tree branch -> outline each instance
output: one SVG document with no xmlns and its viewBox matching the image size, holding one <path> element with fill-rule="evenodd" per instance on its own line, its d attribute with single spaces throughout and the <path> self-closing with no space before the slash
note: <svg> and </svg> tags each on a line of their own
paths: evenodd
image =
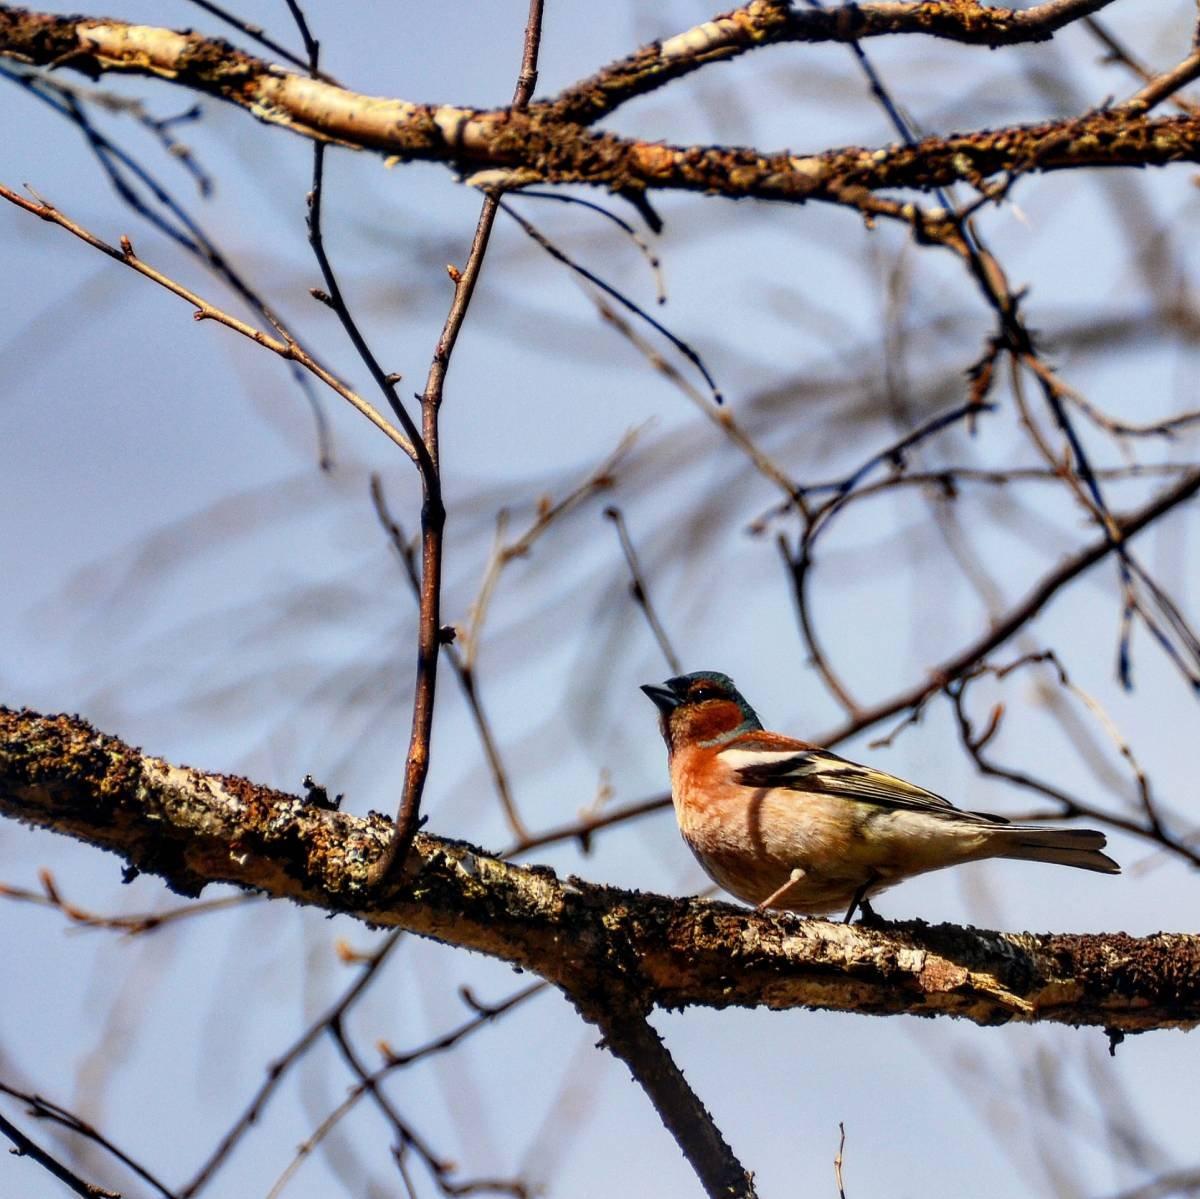
<svg viewBox="0 0 1200 1199">
<path fill-rule="evenodd" d="M 805 1007 L 875 1014 L 955 1015 L 986 1025 L 1017 1021 L 1097 1025 L 1130 1032 L 1200 1023 L 1200 935 L 1162 933 L 1139 939 L 1127 935 L 1007 934 L 912 922 L 877 930 L 763 914 L 718 903 L 660 897 L 559 878 L 549 868 L 513 866 L 462 842 L 418 834 L 410 852 L 408 882 L 386 893 L 370 889 L 366 874 L 389 840 L 391 823 L 376 813 L 362 820 L 238 778 L 173 766 L 96 731 L 79 718 L 0 709 L 0 813 L 116 852 L 138 869 L 160 875 L 177 891 L 195 896 L 209 882 L 225 882 L 473 949 L 537 973 L 581 1003 L 597 988 L 625 987 L 642 1007 Z"/>
<path fill-rule="evenodd" d="M 650 1098 L 664 1125 L 672 1134 L 695 1169 L 710 1199 L 755 1199 L 756 1193 L 752 1177 L 739 1162 L 708 1111 L 690 1087 L 659 1035 L 642 1013 L 625 1006 L 606 1006 L 592 1015 L 581 1005 L 580 1011 L 599 1026 L 604 1035 L 604 1046 L 628 1066 L 634 1078 Z"/>
<path fill-rule="evenodd" d="M 864 38 L 892 34 L 925 34 L 952 41 L 993 47 L 1049 40 L 1058 29 L 1104 8 L 1112 0 L 1053 0 L 1020 10 L 994 7 L 971 0 L 937 0 L 921 3 L 907 3 L 894 0 L 798 10 L 789 0 L 756 0 L 672 37 L 648 45 L 566 90 L 554 104 L 562 118 L 591 124 L 634 97 L 641 96 L 710 63 L 728 60 L 763 46 L 791 42 L 853 42 Z"/>
<path fill-rule="evenodd" d="M 365 96 L 305 75 L 290 72 L 237 50 L 223 41 L 165 29 L 32 12 L 0 5 L 0 54 L 34 65 L 68 66 L 94 76 L 107 70 L 152 76 L 237 104 L 259 119 L 305 136 L 408 160 L 431 160 L 476 173 L 469 180 L 479 186 L 517 188 L 534 183 L 584 183 L 637 194 L 645 189 L 683 190 L 795 202 L 820 200 L 859 207 L 875 190 L 900 188 L 932 190 L 962 181 L 976 186 L 994 176 L 1105 166 L 1139 167 L 1200 160 L 1200 118 L 1189 115 L 1151 119 L 1126 110 L 1097 111 L 1073 118 L 940 137 L 874 150 L 852 146 L 810 155 L 721 146 L 674 146 L 594 132 L 584 124 L 564 118 L 555 101 L 490 110 Z M 960 2 L 931 6 L 946 13 L 988 10 Z M 909 13 L 932 8 L 923 4 L 891 6 Z M 1079 15 L 1095 5 L 1077 4 Z M 1070 5 L 1043 5 L 1061 12 Z"/>
<path fill-rule="evenodd" d="M 5 1118 L 0 1115 L 0 1133 L 11 1141 L 15 1147 L 11 1152 L 18 1156 L 27 1156 L 36 1161 L 67 1186 L 70 1190 L 86 1199 L 121 1199 L 120 1195 L 116 1192 L 85 1181 L 61 1163 Z"/>
</svg>

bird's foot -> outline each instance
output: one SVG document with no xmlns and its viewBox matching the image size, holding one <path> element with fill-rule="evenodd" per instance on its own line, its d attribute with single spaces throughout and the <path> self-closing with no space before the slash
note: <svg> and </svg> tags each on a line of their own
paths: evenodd
<svg viewBox="0 0 1200 1199">
<path fill-rule="evenodd" d="M 870 906 L 867 896 L 870 889 L 878 883 L 879 879 L 877 875 L 872 874 L 855 892 L 843 920 L 843 924 L 851 924 L 856 911 L 861 912 L 860 923 L 867 927 L 879 927 L 887 922 L 878 916 Z"/>
</svg>

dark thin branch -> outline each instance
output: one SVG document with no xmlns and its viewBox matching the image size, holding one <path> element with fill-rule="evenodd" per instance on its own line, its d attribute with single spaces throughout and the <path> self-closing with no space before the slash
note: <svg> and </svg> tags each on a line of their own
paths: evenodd
<svg viewBox="0 0 1200 1199">
<path fill-rule="evenodd" d="M 300 365 L 350 404 L 406 453 L 412 452 L 409 440 L 370 404 L 340 381 L 287 334 L 277 339 L 218 308 L 138 257 L 129 238 L 122 237 L 120 248 L 111 245 L 61 213 L 52 205 L 42 200 L 30 200 L 0 183 L 0 197 L 44 221 L 55 224 L 104 254 L 164 288 L 193 306 L 193 320 L 213 320 L 286 360 Z"/>
<path fill-rule="evenodd" d="M 137 914 L 103 915 L 86 910 L 64 899 L 57 883 L 49 870 L 43 869 L 38 872 L 42 890 L 38 891 L 0 883 L 0 898 L 51 908 L 59 912 L 74 925 L 81 928 L 107 929 L 121 932 L 131 936 L 152 932 L 166 925 L 219 910 L 242 906 L 255 901 L 252 896 L 242 895 L 228 896 L 202 902 L 178 906 L 167 910 Z"/>
<path fill-rule="evenodd" d="M 577 841 L 583 853 L 589 852 L 592 833 L 670 808 L 672 802 L 669 793 L 601 811 L 582 818 L 574 822 L 527 836 L 505 850 L 501 856 L 508 859 L 520 857 L 535 849 L 567 841 Z"/>
<path fill-rule="evenodd" d="M 193 4 L 224 22 L 286 61 L 303 69 L 311 66 L 311 47 L 305 37 L 306 52 L 310 56 L 307 60 L 296 54 L 268 36 L 262 28 L 246 21 L 228 10 L 210 0 L 189 0 Z M 322 73 L 316 73 L 318 77 L 330 82 L 335 82 L 331 77 Z"/>
<path fill-rule="evenodd" d="M 179 1199 L 190 1199 L 206 1187 L 243 1137 L 258 1120 L 275 1090 L 291 1067 L 303 1056 L 329 1027 L 343 1020 L 347 1012 L 364 992 L 400 939 L 402 932 L 398 930 L 390 934 L 378 950 L 367 958 L 362 969 L 353 982 L 329 1011 L 307 1028 L 295 1042 L 268 1066 L 266 1077 L 243 1112 L 221 1139 L 187 1184 L 178 1191 Z"/>
<path fill-rule="evenodd" d="M 504 1001 L 480 1010 L 468 1021 L 417 1050 L 401 1055 L 388 1054 L 385 1064 L 374 1072 L 368 1071 L 347 1039 L 340 1016 L 328 1022 L 326 1028 L 359 1081 L 300 1146 L 297 1153 L 271 1189 L 267 1199 L 276 1199 L 302 1164 L 363 1097 L 369 1094 L 392 1127 L 398 1142 L 394 1149 L 398 1164 L 409 1149 L 415 1151 L 444 1195 L 461 1195 L 481 1192 L 509 1194 L 519 1199 L 527 1199 L 528 1189 L 520 1180 L 468 1180 L 460 1182 L 453 1178 L 455 1164 L 439 1157 L 382 1092 L 381 1084 L 388 1075 L 409 1065 L 453 1048 L 461 1041 L 523 1003 L 546 987 L 545 983 L 535 983 L 517 992 Z"/>
<path fill-rule="evenodd" d="M 322 205 L 324 189 L 324 145 L 318 141 L 314 144 L 312 188 L 308 195 L 308 227 L 309 241 L 320 268 L 327 292 L 328 304 L 337 315 L 355 350 L 399 421 L 412 450 L 411 456 L 416 464 L 423 480 L 435 472 L 418 427 L 396 391 L 395 377 L 385 372 L 368 345 L 349 309 L 325 249 L 322 227 Z"/>
<path fill-rule="evenodd" d="M 824 743 L 830 745 L 908 709 L 949 680 L 959 677 L 1031 622 L 1062 588 L 1108 555 L 1113 549 L 1112 540 L 1106 536 L 1094 542 L 1045 575 L 1023 598 L 992 624 L 984 634 L 932 669 L 930 682 L 919 684 L 864 710 L 854 719 L 834 732 Z M 1130 515 L 1113 517 L 1124 539 L 1130 539 L 1171 511 L 1195 497 L 1200 491 L 1200 470 L 1194 470 Z"/>
<path fill-rule="evenodd" d="M 208 234 L 161 180 L 127 150 L 108 138 L 94 125 L 74 89 L 44 75 L 14 71 L 0 64 L 0 75 L 11 80 L 74 124 L 85 138 L 92 153 L 122 201 L 145 220 L 195 258 L 230 287 L 255 314 L 272 326 L 284 341 L 301 344 L 276 313 L 257 293 Z M 333 465 L 333 444 L 327 415 L 309 375 L 301 364 L 291 361 L 288 369 L 312 411 L 321 469 L 330 470 Z M 155 210 L 137 190 L 139 184 L 166 215 Z M 144 116 L 142 122 L 163 125 Z M 182 160 L 191 164 L 190 156 Z"/>
<path fill-rule="evenodd" d="M 70 1190 L 86 1199 L 121 1199 L 120 1193 L 87 1182 L 71 1171 L 0 1114 L 0 1133 L 9 1139 L 16 1148 L 12 1151 L 18 1156 L 28 1156 L 65 1184 Z"/>
<path fill-rule="evenodd" d="M 709 389 L 712 401 L 719 405 L 724 403 L 723 394 L 698 351 L 686 341 L 675 334 L 628 296 L 573 259 L 518 213 L 512 206 L 501 201 L 500 208 L 518 224 L 528 237 L 541 247 L 551 256 L 607 295 L 662 336 L 691 363 L 701 375 Z"/>
<path fill-rule="evenodd" d="M 0 1081 L 0 1092 L 28 1104 L 30 1116 L 53 1123 L 96 1144 L 158 1192 L 165 1199 L 176 1199 L 175 1193 L 168 1188 L 147 1169 L 119 1148 L 92 1125 L 61 1106 L 38 1095 L 21 1091 Z M 98 1191 L 103 1195 L 109 1192 Z"/>
</svg>

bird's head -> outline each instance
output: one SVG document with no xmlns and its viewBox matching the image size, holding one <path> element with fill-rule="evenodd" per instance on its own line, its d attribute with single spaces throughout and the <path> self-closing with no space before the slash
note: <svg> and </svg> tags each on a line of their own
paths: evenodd
<svg viewBox="0 0 1200 1199">
<path fill-rule="evenodd" d="M 758 717 L 727 675 L 711 671 L 702 671 L 674 677 L 661 684 L 643 685 L 641 689 L 659 709 L 661 730 L 670 753 L 686 745 L 719 746 L 746 732 L 763 729 Z"/>
</svg>

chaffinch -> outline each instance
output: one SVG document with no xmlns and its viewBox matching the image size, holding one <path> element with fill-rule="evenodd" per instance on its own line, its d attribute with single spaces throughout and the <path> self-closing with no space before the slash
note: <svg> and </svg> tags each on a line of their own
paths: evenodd
<svg viewBox="0 0 1200 1199">
<path fill-rule="evenodd" d="M 816 914 L 845 910 L 848 923 L 858 908 L 871 917 L 867 898 L 908 877 L 959 863 L 993 857 L 1050 862 L 1111 874 L 1120 873 L 1120 866 L 1101 851 L 1107 840 L 1101 831 L 1009 823 L 1002 817 L 958 809 L 942 797 L 876 769 L 852 763 L 812 744 L 767 731 L 727 675 L 703 670 L 641 688 L 659 709 L 661 730 L 667 745 L 674 807 L 682 835 L 709 876 L 738 899 L 760 906 Z"/>
</svg>

